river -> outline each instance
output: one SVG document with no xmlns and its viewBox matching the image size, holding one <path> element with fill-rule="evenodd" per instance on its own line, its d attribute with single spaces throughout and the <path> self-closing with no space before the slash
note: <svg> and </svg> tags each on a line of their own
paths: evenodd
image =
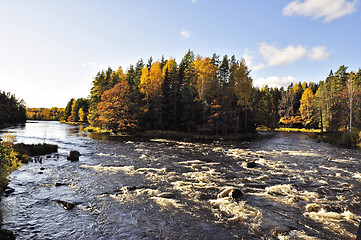
<svg viewBox="0 0 361 240">
<path fill-rule="evenodd" d="M 200 143 L 154 139 L 147 141 L 118 139 L 84 132 L 83 127 L 54 122 L 27 122 L 25 126 L 1 130 L 16 135 L 18 142 L 58 144 L 59 155 L 42 156 L 42 162 L 29 162 L 11 174 L 9 186 L 16 191 L 1 200 L 3 228 L 12 230 L 18 239 L 207 239 L 355 239 L 361 213 L 361 152 L 356 150 L 340 148 L 324 143 L 319 143 L 302 133 L 276 133 L 274 137 L 251 142 L 237 143 L 222 142 Z M 74 162 L 65 159 L 70 150 L 77 150 L 82 154 L 80 161 Z M 59 201 L 74 203 L 76 207 L 66 210 Z M 231 196 L 223 192 L 238 189 L 244 193 Z"/>
</svg>

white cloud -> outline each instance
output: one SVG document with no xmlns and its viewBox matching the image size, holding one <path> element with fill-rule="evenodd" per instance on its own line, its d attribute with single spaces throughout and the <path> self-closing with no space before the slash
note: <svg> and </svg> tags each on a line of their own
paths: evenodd
<svg viewBox="0 0 361 240">
<path fill-rule="evenodd" d="M 91 62 L 90 65 L 94 66 L 101 69 L 106 70 L 108 67 L 104 65 L 95 63 L 96 62 Z"/>
<path fill-rule="evenodd" d="M 249 50 L 247 49 L 245 49 L 245 53 L 244 53 L 243 57 L 246 63 L 249 68 L 253 66 L 253 62 L 254 56 L 250 55 L 249 54 Z"/>
<path fill-rule="evenodd" d="M 284 77 L 274 76 L 270 76 L 272 77 L 262 78 L 261 78 L 254 80 L 254 85 L 256 86 L 263 87 L 261 86 L 267 85 L 270 87 L 276 87 L 280 88 L 281 87 L 285 87 L 289 86 L 291 82 L 295 83 L 299 80 L 291 76 Z"/>
<path fill-rule="evenodd" d="M 292 63 L 306 56 L 307 55 L 307 51 L 303 46 L 299 45 L 295 47 L 291 45 L 290 45 L 283 49 L 279 48 L 277 48 L 274 44 L 270 45 L 266 43 L 261 43 L 260 46 L 259 51 L 262 55 L 267 64 L 265 67 L 284 65 Z"/>
<path fill-rule="evenodd" d="M 302 1 L 298 0 L 295 0 L 286 5 L 286 6 L 283 10 L 283 14 L 287 16 L 298 15 L 306 17 L 310 17 L 314 19 L 323 18 L 325 22 L 329 22 L 333 20 L 344 16 L 352 13 L 356 10 L 356 6 L 357 0 L 350 2 L 346 0 L 306 0 Z"/>
<path fill-rule="evenodd" d="M 198 0 L 191 0 L 192 3 L 196 3 L 200 1 Z"/>
<path fill-rule="evenodd" d="M 251 69 L 255 71 L 263 69 L 270 67 L 275 66 L 285 65 L 293 63 L 303 58 L 307 58 L 312 61 L 323 61 L 329 59 L 332 51 L 327 51 L 327 48 L 324 46 L 315 46 L 309 50 L 304 47 L 300 45 L 296 46 L 290 45 L 285 48 L 280 48 L 273 44 L 261 43 L 259 47 L 259 52 L 262 56 L 265 62 L 266 63 L 259 63 L 256 65 L 252 65 L 253 61 L 252 61 L 254 57 L 249 55 L 247 48 L 244 57 L 249 64 Z"/>
<path fill-rule="evenodd" d="M 315 46 L 310 50 L 308 54 L 308 58 L 312 61 L 323 61 L 329 59 L 331 57 L 331 53 L 327 51 L 326 47 L 322 46 Z"/>
<path fill-rule="evenodd" d="M 191 34 L 192 33 L 186 30 L 184 30 L 180 32 L 180 33 L 183 38 L 189 38 Z"/>
</svg>

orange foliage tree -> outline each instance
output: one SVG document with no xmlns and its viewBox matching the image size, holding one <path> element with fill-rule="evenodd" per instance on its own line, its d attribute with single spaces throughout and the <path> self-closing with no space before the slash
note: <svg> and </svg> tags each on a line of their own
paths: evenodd
<svg viewBox="0 0 361 240">
<path fill-rule="evenodd" d="M 97 124 L 103 128 L 110 130 L 116 133 L 126 131 L 131 131 L 137 128 L 137 110 L 135 104 L 131 100 L 130 93 L 131 95 L 129 83 L 126 81 L 122 81 L 118 83 L 112 88 L 106 91 L 102 94 L 101 101 L 97 106 L 99 117 L 98 115 Z"/>
</svg>

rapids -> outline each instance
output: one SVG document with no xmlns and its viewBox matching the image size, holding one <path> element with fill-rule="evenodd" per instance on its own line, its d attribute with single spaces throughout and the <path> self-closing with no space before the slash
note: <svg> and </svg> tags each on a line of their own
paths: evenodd
<svg viewBox="0 0 361 240">
<path fill-rule="evenodd" d="M 0 203 L 3 228 L 12 230 L 18 239 L 187 239 L 355 239 L 361 213 L 361 152 L 357 150 L 340 148 L 324 143 L 318 143 L 303 133 L 277 133 L 274 137 L 253 142 L 235 143 L 226 142 L 200 143 L 154 139 L 147 141 L 118 139 L 84 132 L 82 126 L 75 126 L 54 122 L 27 122 L 25 126 L 2 130 L 2 134 L 9 132 L 17 136 L 18 142 L 31 143 L 50 143 L 59 145 L 59 155 L 42 156 L 42 163 L 32 162 L 25 164 L 11 174 L 9 187 L 16 190 L 8 196 L 3 196 Z M 240 189 L 244 194 L 239 200 L 219 193 L 230 188 Z M 66 156 L 70 150 L 78 150 L 82 155 L 79 162 L 66 161 Z M 59 202 L 75 203 L 75 208 L 67 210 Z"/>
</svg>

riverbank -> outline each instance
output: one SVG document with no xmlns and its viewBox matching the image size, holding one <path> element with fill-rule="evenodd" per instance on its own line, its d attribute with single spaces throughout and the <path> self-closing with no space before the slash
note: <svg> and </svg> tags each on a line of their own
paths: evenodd
<svg viewBox="0 0 361 240">
<path fill-rule="evenodd" d="M 292 132 L 307 133 L 312 138 L 318 139 L 318 141 L 322 141 L 328 143 L 338 146 L 340 146 L 348 148 L 352 148 L 361 149 L 361 132 L 359 131 L 345 132 L 322 132 L 321 129 L 317 129 L 295 128 L 287 128 L 281 127 L 283 128 L 277 128 L 273 130 L 265 128 L 256 129 L 263 132 L 268 132 L 272 131 L 279 132 Z"/>
</svg>

